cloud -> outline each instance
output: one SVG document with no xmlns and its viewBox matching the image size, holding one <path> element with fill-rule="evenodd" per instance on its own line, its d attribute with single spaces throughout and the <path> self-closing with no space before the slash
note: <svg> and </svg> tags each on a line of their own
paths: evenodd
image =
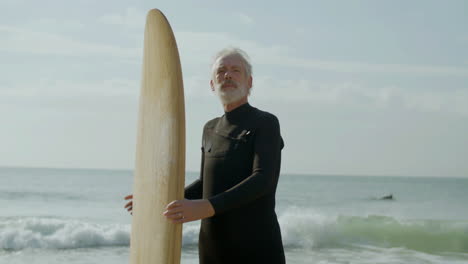
<svg viewBox="0 0 468 264">
<path fill-rule="evenodd" d="M 462 43 L 467 44 L 468 44 L 468 35 L 459 35 L 459 39 Z"/>
<path fill-rule="evenodd" d="M 65 80 L 59 79 L 44 79 L 21 83 L 0 88 L 0 96 L 4 98 L 7 97 L 60 97 L 65 97 L 69 98 L 82 96 L 103 97 L 130 96 L 136 96 L 139 94 L 140 86 L 140 81 L 135 80 L 121 79 L 115 78 L 115 79 L 88 81 Z"/>
<path fill-rule="evenodd" d="M 239 13 L 235 15 L 240 22 L 245 25 L 252 25 L 254 23 L 254 19 L 251 17 L 247 15 L 242 13 Z"/>
<path fill-rule="evenodd" d="M 375 87 L 355 82 L 316 82 L 307 79 L 291 80 L 285 80 L 276 78 L 269 76 L 258 76 L 254 81 L 254 89 L 251 94 L 255 100 L 271 101 L 296 104 L 306 104 L 319 107 L 326 106 L 330 106 L 350 109 L 355 108 L 372 110 L 385 108 L 392 109 L 404 109 L 422 112 L 438 112 L 459 114 L 468 116 L 468 90 L 461 88 L 448 90 L 440 89 L 412 89 L 388 85 L 385 86 Z"/>
<path fill-rule="evenodd" d="M 140 57 L 140 48 L 125 48 L 114 45 L 110 45 L 90 42 L 82 40 L 61 34 L 36 31 L 19 27 L 0 25 L 0 43 L 3 43 L 0 47 L 0 52 L 35 54 L 53 54 L 67 56 L 79 56 L 88 55 L 109 56 L 128 59 L 135 59 Z"/>
<path fill-rule="evenodd" d="M 136 28 L 143 29 L 145 25 L 146 13 L 138 9 L 134 8 L 127 8 L 123 14 L 107 14 L 100 17 L 98 21 L 105 24 L 123 26 L 130 28 Z"/>
<path fill-rule="evenodd" d="M 198 64 L 202 62 L 206 63 L 207 69 L 213 57 L 217 51 L 228 46 L 233 46 L 238 47 L 246 51 L 252 59 L 255 64 L 261 64 L 268 63 L 269 59 L 274 58 L 280 60 L 282 55 L 280 54 L 286 54 L 290 51 L 289 48 L 272 44 L 266 45 L 250 40 L 241 39 L 223 32 L 201 32 L 179 31 L 174 33 L 175 34 L 181 55 L 183 60 L 189 60 L 191 64 L 194 62 Z"/>
<path fill-rule="evenodd" d="M 185 76 L 184 79 L 184 85 L 185 95 L 186 97 L 195 98 L 207 98 L 211 96 L 212 95 L 209 84 L 209 76 L 207 75 L 205 76 L 196 75 L 192 76 Z"/>
<path fill-rule="evenodd" d="M 306 53 L 300 56 L 292 55 L 296 52 L 293 46 L 282 46 L 269 43 L 263 43 L 239 38 L 234 35 L 223 32 L 200 32 L 180 31 L 175 33 L 180 52 L 189 63 L 199 63 L 205 61 L 208 65 L 211 58 L 216 51 L 226 46 L 237 46 L 245 50 L 249 53 L 255 64 L 262 64 L 283 67 L 291 67 L 312 70 L 321 70 L 344 73 L 388 73 L 449 76 L 468 76 L 468 67 L 441 65 L 400 64 L 372 63 L 358 61 L 344 61 L 322 60 L 311 58 Z M 126 57 L 137 57 L 141 52 L 140 48 L 123 48 L 116 46 L 88 43 L 81 41 L 72 40 L 68 38 L 51 34 L 30 32 L 23 30 L 16 32 L 19 36 L 12 40 L 7 38 L 6 41 L 2 41 L 5 37 L 0 37 L 0 41 L 7 44 L 6 48 L 15 50 L 30 50 L 38 52 L 53 52 L 67 54 L 73 54 L 81 50 L 90 53 L 111 54 Z M 128 8 L 122 13 L 105 14 L 97 20 L 104 24 L 123 26 L 132 31 L 126 33 L 143 32 L 146 16 L 144 11 L 134 8 Z M 233 14 L 243 24 L 254 24 L 253 18 L 243 13 Z M 4 26 L 0 28 L 0 33 L 11 33 Z M 35 40 L 39 42 L 39 46 L 32 44 Z M 52 48 L 46 48 L 52 43 Z M 295 29 L 300 33 L 302 29 Z M 23 39 L 28 40 L 26 45 Z"/>
<path fill-rule="evenodd" d="M 351 62 L 324 60 L 319 60 L 311 58 L 307 58 L 307 53 L 300 57 L 294 56 L 292 47 L 269 44 L 265 44 L 249 40 L 241 39 L 223 32 L 176 32 L 175 34 L 179 45 L 186 58 L 194 57 L 198 60 L 203 60 L 207 61 L 218 50 L 226 46 L 236 46 L 245 50 L 251 57 L 254 65 L 260 64 L 265 65 L 283 67 L 291 67 L 310 70 L 321 70 L 344 73 L 391 73 L 416 75 L 463 76 L 468 76 L 468 67 L 464 67 L 437 65 L 386 64 L 384 63 L 371 63 L 355 61 Z"/>
<path fill-rule="evenodd" d="M 304 35 L 308 34 L 309 31 L 306 29 L 302 27 L 297 27 L 299 28 L 295 28 L 294 31 L 297 35 Z"/>
<path fill-rule="evenodd" d="M 286 103 L 298 103 L 346 107 L 366 107 L 370 109 L 386 108 L 405 109 L 424 112 L 442 112 L 468 115 L 468 90 L 462 88 L 442 89 L 413 86 L 415 87 L 388 85 L 374 86 L 353 81 L 314 81 L 308 78 L 296 79 L 275 78 L 265 73 L 254 77 L 254 83 L 253 98 L 261 100 L 269 100 Z M 175 32 L 181 53 L 182 62 L 186 64 L 193 64 L 198 67 L 197 74 L 199 74 L 200 62 L 205 67 L 206 77 L 195 77 L 185 84 L 187 94 L 199 96 L 211 96 L 207 89 L 210 59 L 216 51 L 227 44 L 240 47 L 247 51 L 252 59 L 254 67 L 273 66 L 281 68 L 295 68 L 299 70 L 327 70 L 333 72 L 378 73 L 386 73 L 416 76 L 442 77 L 447 76 L 468 76 L 468 69 L 461 67 L 430 65 L 375 64 L 356 62 L 325 61 L 300 58 L 287 55 L 291 53 L 290 47 L 271 45 L 267 46 L 254 41 L 240 39 L 226 33 L 218 32 Z"/>
<path fill-rule="evenodd" d="M 359 62 L 346 62 L 325 60 L 305 59 L 281 55 L 277 58 L 273 58 L 270 62 L 278 65 L 285 65 L 295 67 L 314 69 L 327 70 L 339 72 L 356 73 L 360 72 L 369 73 L 390 73 L 413 74 L 456 76 L 468 76 L 468 67 L 445 66 L 437 65 L 420 65 L 398 64 L 386 64 Z M 281 57 L 281 64 L 279 60 Z"/>
<path fill-rule="evenodd" d="M 322 70 L 334 72 L 359 73 L 395 73 L 404 75 L 455 76 L 468 76 L 468 68 L 438 65 L 417 65 L 335 61 L 307 58 L 307 54 L 295 57 L 293 47 L 270 44 L 240 38 L 234 35 L 223 32 L 198 32 L 180 31 L 175 33 L 179 47 L 183 67 L 197 69 L 189 74 L 184 70 L 186 95 L 192 98 L 211 96 L 208 85 L 209 77 L 209 66 L 212 57 L 217 50 L 229 45 L 241 47 L 250 54 L 255 69 L 256 65 L 282 69 L 288 68 L 301 71 Z M 280 100 L 286 102 L 308 103 L 329 105 L 352 106 L 366 105 L 372 107 L 403 107 L 420 111 L 439 112 L 437 111 L 468 114 L 468 92 L 464 89 L 413 89 L 385 85 L 374 87 L 352 81 L 328 82 L 316 82 L 306 78 L 292 80 L 272 78 L 271 73 L 265 72 L 255 76 L 253 96 L 267 100 Z M 67 56 L 80 56 L 87 55 L 117 58 L 139 63 L 141 56 L 141 41 L 136 41 L 133 46 L 128 47 L 90 42 L 77 37 L 64 34 L 37 31 L 29 28 L 4 25 L 0 25 L 0 52 L 15 52 L 29 54 L 53 54 Z M 97 81 L 92 83 L 42 79 L 38 82 L 22 84 L 17 84 L 9 89 L 2 89 L 2 94 L 8 96 L 18 96 L 39 95 L 54 96 L 81 95 L 112 96 L 137 94 L 139 90 L 139 80 L 126 80 L 118 79 Z M 124 34 L 130 34 L 134 31 L 139 31 L 143 25 L 144 16 L 137 9 L 128 9 L 121 15 L 108 15 L 101 17 L 100 22 L 116 25 L 126 25 L 134 28 Z M 59 20 L 47 19 L 40 22 L 48 25 L 60 24 Z M 82 28 L 83 24 L 70 22 L 69 27 Z M 200 67 L 204 68 L 206 75 L 200 76 Z"/>
<path fill-rule="evenodd" d="M 49 33 L 52 29 L 53 32 L 66 32 L 81 31 L 85 29 L 85 25 L 83 21 L 75 20 L 58 20 L 54 18 L 41 18 L 30 21 L 23 25 L 24 29 L 25 28 L 36 31 L 42 31 L 47 30 Z"/>
<path fill-rule="evenodd" d="M 410 93 L 402 95 L 403 101 L 408 108 L 420 110 L 426 112 L 444 112 L 460 114 L 468 116 L 468 89 L 454 89 L 453 91 L 449 92 L 439 90 L 435 91 L 425 91 L 418 93 Z"/>
</svg>

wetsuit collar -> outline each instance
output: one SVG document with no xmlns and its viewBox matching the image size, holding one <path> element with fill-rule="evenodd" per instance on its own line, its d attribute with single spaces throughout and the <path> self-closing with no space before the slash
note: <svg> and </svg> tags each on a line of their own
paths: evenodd
<svg viewBox="0 0 468 264">
<path fill-rule="evenodd" d="M 229 120 L 234 120 L 242 117 L 244 114 L 249 112 L 253 108 L 248 102 L 236 108 L 229 112 L 225 112 L 225 117 Z"/>
</svg>

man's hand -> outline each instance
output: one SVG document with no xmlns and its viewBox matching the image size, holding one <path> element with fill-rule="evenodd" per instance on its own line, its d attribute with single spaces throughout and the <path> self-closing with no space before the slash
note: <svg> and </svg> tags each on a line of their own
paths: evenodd
<svg viewBox="0 0 468 264">
<path fill-rule="evenodd" d="M 124 208 L 128 209 L 126 210 L 129 211 L 131 215 L 133 215 L 132 211 L 133 207 L 133 203 L 132 198 L 133 200 L 133 195 L 129 195 L 124 198 L 126 200 L 130 200 L 125 206 Z"/>
<path fill-rule="evenodd" d="M 185 199 L 183 200 L 177 200 L 172 202 L 167 205 L 166 210 L 163 214 L 169 220 L 174 223 L 184 223 L 198 220 L 210 217 L 214 215 L 215 213 L 214 209 L 211 204 L 208 200 L 189 200 Z"/>
</svg>

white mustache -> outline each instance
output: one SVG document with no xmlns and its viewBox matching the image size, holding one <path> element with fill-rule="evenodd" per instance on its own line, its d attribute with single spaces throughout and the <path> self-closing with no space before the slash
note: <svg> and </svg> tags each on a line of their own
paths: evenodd
<svg viewBox="0 0 468 264">
<path fill-rule="evenodd" d="M 222 87 L 229 84 L 229 85 L 233 85 L 237 88 L 239 86 L 238 83 L 232 80 L 224 80 L 226 81 L 222 82 L 221 87 Z"/>
</svg>

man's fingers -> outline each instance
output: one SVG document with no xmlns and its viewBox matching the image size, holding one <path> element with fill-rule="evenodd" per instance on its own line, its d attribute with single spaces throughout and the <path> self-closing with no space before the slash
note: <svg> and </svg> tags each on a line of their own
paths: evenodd
<svg viewBox="0 0 468 264">
<path fill-rule="evenodd" d="M 129 195 L 124 198 L 126 200 L 133 199 L 133 195 Z"/>
<path fill-rule="evenodd" d="M 166 207 L 167 210 L 174 208 L 179 207 L 181 206 L 180 201 L 176 200 L 177 201 L 174 201 L 168 204 Z"/>
<path fill-rule="evenodd" d="M 127 203 L 124 207 L 125 208 L 126 208 L 133 205 L 133 202 L 131 201 Z"/>
<path fill-rule="evenodd" d="M 182 216 L 176 214 L 174 215 L 166 216 L 167 219 L 174 220 L 183 219 Z"/>
<path fill-rule="evenodd" d="M 129 207 L 127 210 L 127 211 L 131 212 L 133 207 Z"/>
<path fill-rule="evenodd" d="M 163 213 L 164 216 L 172 216 L 177 215 L 175 216 L 179 215 L 179 217 L 182 216 L 182 211 L 184 211 L 180 208 L 173 208 L 175 209 L 171 209 L 167 210 L 164 212 Z"/>
</svg>

